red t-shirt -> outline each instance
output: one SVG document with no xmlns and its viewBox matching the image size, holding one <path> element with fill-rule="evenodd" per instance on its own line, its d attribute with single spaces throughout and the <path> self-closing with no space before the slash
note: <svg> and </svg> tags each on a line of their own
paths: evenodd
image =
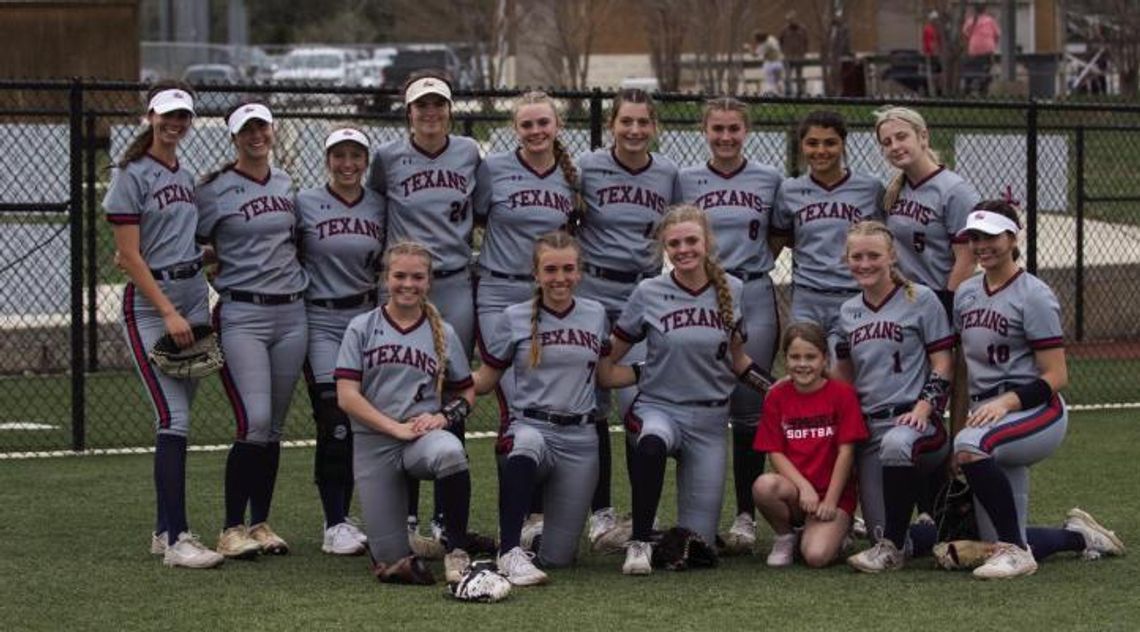
<svg viewBox="0 0 1140 632">
<path fill-rule="evenodd" d="M 826 493 L 838 455 L 840 444 L 855 443 L 865 440 L 869 435 L 854 388 L 845 382 L 829 379 L 819 390 L 808 394 L 798 392 L 791 381 L 781 382 L 766 394 L 761 421 L 754 439 L 754 449 L 761 452 L 781 452 L 813 486 L 822 500 Z M 856 477 L 852 472 L 837 506 L 850 514 L 856 506 Z"/>
</svg>

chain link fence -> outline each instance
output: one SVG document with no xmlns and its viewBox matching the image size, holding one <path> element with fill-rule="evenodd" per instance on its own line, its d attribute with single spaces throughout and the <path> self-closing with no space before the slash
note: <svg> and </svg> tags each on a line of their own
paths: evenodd
<svg viewBox="0 0 1140 632">
<path fill-rule="evenodd" d="M 123 274 L 115 268 L 113 237 L 99 207 L 110 178 L 110 167 L 140 128 L 146 86 L 79 82 L 0 83 L 0 389 L 0 453 L 149 446 L 153 443 L 152 409 L 135 374 L 121 328 Z M 1025 264 L 1052 285 L 1061 301 L 1070 361 L 1069 401 L 1083 405 L 1140 402 L 1135 376 L 1140 372 L 1140 183 L 1132 173 L 1140 158 L 1140 108 L 1036 103 L 913 101 L 930 123 L 934 145 L 946 163 L 974 183 L 986 198 L 1010 196 L 1026 211 Z M 377 145 L 408 133 L 394 95 L 340 89 L 261 87 L 202 88 L 198 93 L 199 115 L 180 149 L 180 163 L 201 175 L 232 159 L 232 146 L 221 115 L 232 105 L 250 97 L 271 103 L 278 121 L 274 163 L 291 174 L 299 188 L 321 186 L 326 180 L 322 142 L 328 131 L 349 124 L 363 128 Z M 846 116 L 850 130 L 846 148 L 849 167 L 887 179 L 893 174 L 877 148 L 873 132 L 873 110 L 886 102 L 867 100 L 748 99 L 753 125 L 746 149 L 747 156 L 795 175 L 802 171 L 795 131 L 799 120 L 812 109 L 832 109 Z M 517 144 L 510 123 L 511 91 L 456 94 L 453 132 L 476 138 L 487 153 L 513 150 Z M 703 98 L 699 95 L 658 95 L 659 150 L 683 166 L 707 161 L 707 146 L 699 128 Z M 564 108 L 563 141 L 575 156 L 609 143 L 605 119 L 613 94 L 594 91 L 554 94 Z M 218 379 L 203 380 L 193 407 L 192 443 L 228 444 L 234 433 L 233 417 Z M 313 437 L 310 405 L 300 384 L 286 423 L 287 440 Z M 479 403 L 469 428 L 493 431 L 498 419 L 493 400 Z M 790 255 L 785 251 L 774 273 L 785 317 L 789 297 Z"/>
</svg>

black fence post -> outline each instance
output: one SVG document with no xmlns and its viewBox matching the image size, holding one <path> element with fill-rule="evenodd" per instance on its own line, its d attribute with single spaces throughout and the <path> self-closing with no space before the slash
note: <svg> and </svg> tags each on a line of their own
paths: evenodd
<svg viewBox="0 0 1140 632">
<path fill-rule="evenodd" d="M 83 309 L 83 262 L 83 148 L 83 84 L 79 78 L 73 78 L 69 93 L 70 143 L 70 206 L 69 210 L 70 232 L 70 271 L 71 311 L 70 316 L 71 382 L 72 451 L 85 450 L 85 383 Z"/>
<path fill-rule="evenodd" d="M 1026 196 L 1027 250 L 1026 268 L 1032 275 L 1037 273 L 1037 177 L 1038 155 L 1038 105 L 1036 99 L 1031 99 L 1027 112 Z"/>
<path fill-rule="evenodd" d="M 1085 194 L 1085 129 L 1079 126 L 1076 130 L 1076 257 L 1075 282 L 1075 336 L 1077 341 L 1082 341 L 1084 337 L 1084 228 Z"/>
<path fill-rule="evenodd" d="M 85 116 L 85 150 L 84 158 L 86 174 L 86 238 L 85 247 L 86 263 L 85 267 L 87 292 L 87 371 L 94 372 L 98 370 L 98 339 L 97 278 L 96 167 L 96 118 L 92 113 Z"/>
<path fill-rule="evenodd" d="M 599 149 L 602 145 L 602 102 L 601 93 L 599 88 L 594 88 L 590 97 L 590 136 L 591 150 Z"/>
</svg>

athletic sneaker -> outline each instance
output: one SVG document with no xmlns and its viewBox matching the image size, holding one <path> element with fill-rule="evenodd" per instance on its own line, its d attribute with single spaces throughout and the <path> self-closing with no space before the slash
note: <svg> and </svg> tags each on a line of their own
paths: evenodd
<svg viewBox="0 0 1140 632">
<path fill-rule="evenodd" d="M 444 556 L 445 577 L 447 583 L 455 583 L 461 580 L 463 572 L 470 566 L 471 562 L 470 556 L 462 549 L 455 548 Z"/>
<path fill-rule="evenodd" d="M 288 544 L 279 536 L 272 529 L 267 522 L 262 522 L 249 527 L 249 536 L 258 543 L 263 553 L 273 555 L 283 555 L 289 552 Z"/>
<path fill-rule="evenodd" d="M 983 579 L 1003 579 L 1030 575 L 1036 572 L 1038 566 L 1031 552 L 1016 545 L 1002 542 L 997 542 L 995 551 L 984 564 L 973 571 L 975 577 Z"/>
<path fill-rule="evenodd" d="M 167 549 L 168 543 L 168 536 L 166 531 L 159 533 L 152 533 L 150 545 L 150 553 L 153 555 L 163 555 Z"/>
<path fill-rule="evenodd" d="M 612 529 L 617 526 L 617 516 L 614 507 L 607 507 L 593 512 L 589 518 L 589 522 L 588 537 L 592 545 L 596 543 L 601 536 Z"/>
<path fill-rule="evenodd" d="M 520 546 L 527 551 L 537 552 L 539 543 L 544 529 L 544 518 L 543 514 L 531 514 L 523 524 L 520 536 Z"/>
<path fill-rule="evenodd" d="M 182 532 L 175 544 L 168 546 L 163 555 L 163 562 L 165 566 L 202 569 L 215 567 L 222 564 L 226 560 L 224 556 L 203 546 L 196 536 L 189 532 Z"/>
<path fill-rule="evenodd" d="M 412 523 L 409 523 L 408 530 L 409 546 L 414 554 L 422 559 L 433 560 L 438 560 L 443 558 L 446 552 L 444 545 L 440 542 L 432 538 L 422 535 Z"/>
<path fill-rule="evenodd" d="M 351 534 L 362 544 L 367 544 L 368 540 L 367 536 L 361 528 L 359 520 L 351 516 L 346 518 L 344 523 Z"/>
<path fill-rule="evenodd" d="M 626 558 L 621 569 L 624 575 L 648 575 L 652 573 L 652 544 L 648 542 L 631 540 L 626 544 Z"/>
<path fill-rule="evenodd" d="M 445 540 L 444 525 L 437 519 L 433 518 L 430 523 L 431 537 L 438 542 L 442 542 Z"/>
<path fill-rule="evenodd" d="M 505 554 L 498 557 L 499 570 L 506 575 L 511 584 L 518 586 L 527 586 L 544 584 L 549 581 L 548 575 L 534 565 L 532 561 L 534 554 L 525 550 L 517 545 Z"/>
<path fill-rule="evenodd" d="M 985 563 L 995 550 L 995 543 L 970 540 L 957 540 L 957 541 L 937 543 L 933 548 L 932 553 L 938 566 L 947 570 L 956 570 L 973 569 Z"/>
<path fill-rule="evenodd" d="M 254 559 L 261 551 L 261 545 L 249 535 L 248 526 L 241 524 L 226 529 L 221 533 L 215 550 L 226 558 L 239 559 Z"/>
<path fill-rule="evenodd" d="M 886 538 L 880 538 L 873 547 L 847 558 L 847 563 L 856 570 L 868 573 L 876 573 L 901 569 L 904 565 L 905 561 L 903 554 L 892 541 Z"/>
<path fill-rule="evenodd" d="M 363 554 L 365 546 L 355 536 L 350 525 L 344 522 L 325 528 L 323 538 L 322 551 L 328 554 L 348 556 Z"/>
<path fill-rule="evenodd" d="M 1073 508 L 1068 513 L 1063 528 L 1081 534 L 1087 544 L 1082 556 L 1086 559 L 1097 559 L 1103 555 L 1118 556 L 1125 554 L 1125 546 L 1121 539 L 1112 531 L 1105 528 L 1101 525 L 1088 513 L 1078 508 Z"/>
<path fill-rule="evenodd" d="M 781 567 L 790 566 L 794 560 L 795 549 L 798 541 L 798 533 L 794 531 L 792 533 L 784 534 L 777 534 L 773 542 L 772 548 L 766 560 L 767 565 L 771 567 Z"/>
<path fill-rule="evenodd" d="M 866 523 L 863 517 L 857 514 L 853 519 L 850 531 L 856 538 L 867 538 L 869 534 Z"/>
<path fill-rule="evenodd" d="M 742 513 L 737 515 L 731 528 L 721 536 L 724 542 L 724 553 L 730 555 L 750 554 L 755 544 L 756 523 L 751 514 Z"/>
</svg>

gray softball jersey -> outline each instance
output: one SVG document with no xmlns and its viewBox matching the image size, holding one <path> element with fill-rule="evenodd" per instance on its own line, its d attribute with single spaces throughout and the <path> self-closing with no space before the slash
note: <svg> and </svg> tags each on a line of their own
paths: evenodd
<svg viewBox="0 0 1140 632">
<path fill-rule="evenodd" d="M 409 239 L 431 248 L 435 272 L 459 270 L 469 265 L 471 254 L 470 239 L 473 227 L 472 204 L 477 182 L 476 173 L 481 161 L 477 144 L 469 138 L 449 136 L 443 148 L 433 155 L 424 151 L 409 138 L 389 142 L 379 147 L 372 159 L 366 186 L 386 196 L 388 215 L 388 244 Z"/>
<path fill-rule="evenodd" d="M 657 254 L 654 233 L 667 207 L 675 202 L 677 166 L 662 154 L 651 153 L 649 163 L 639 170 L 631 170 L 617 160 L 611 147 L 583 155 L 578 161 L 585 210 L 582 224 L 578 231 L 583 260 L 588 264 L 617 271 L 655 274 L 660 268 L 660 258 Z"/>
<path fill-rule="evenodd" d="M 905 181 L 897 199 L 890 209 L 886 209 L 886 224 L 894 236 L 899 259 L 899 270 L 909 278 L 937 290 L 945 290 L 954 261 L 952 248 L 957 232 L 963 229 L 969 213 L 980 200 L 980 195 L 973 185 L 954 172 L 944 168 L 940 168 L 919 183 Z"/>
<path fill-rule="evenodd" d="M 837 183 L 829 187 L 819 182 L 810 174 L 785 180 L 779 189 L 772 222 L 774 232 L 792 234 L 794 259 L 793 284 L 815 290 L 830 291 L 841 289 L 857 291 L 858 287 L 844 261 L 847 232 L 850 226 L 861 221 L 880 218 L 884 188 L 881 182 L 874 177 L 848 170 L 847 175 Z"/>
<path fill-rule="evenodd" d="M 476 186 L 475 215 L 487 224 L 478 261 L 481 267 L 504 274 L 525 274 L 530 271 L 535 239 L 539 236 L 565 227 L 573 210 L 573 192 L 557 163 L 544 173 L 537 172 L 524 162 L 517 151 L 490 155 L 479 167 Z"/>
<path fill-rule="evenodd" d="M 975 397 L 1001 386 L 1016 386 L 1028 383 L 1041 376 L 1033 352 L 1063 346 L 1063 332 L 1058 301 L 1051 288 L 1039 279 L 1020 269 L 1017 274 L 1000 287 L 991 288 L 986 285 L 984 274 L 978 274 L 963 282 L 954 295 L 954 324 L 959 333 L 966 360 L 970 394 Z"/>
<path fill-rule="evenodd" d="M 214 289 L 224 296 L 226 291 L 240 291 L 264 294 L 286 295 L 305 291 L 309 278 L 297 259 L 296 237 L 297 217 L 291 176 L 275 167 L 264 180 L 256 179 L 231 166 L 210 182 L 199 185 L 196 192 L 199 211 L 197 234 L 199 239 L 213 242 L 218 258 L 218 273 L 213 282 Z"/>
<path fill-rule="evenodd" d="M 431 327 L 425 316 L 406 329 L 400 327 L 391 319 L 384 306 L 357 316 L 347 327 L 337 360 L 334 378 L 360 381 L 362 393 L 380 412 L 397 421 L 402 421 L 419 414 L 437 412 L 443 403 L 435 389 L 437 372 L 445 371 L 445 388 L 459 390 L 473 384 L 468 361 L 459 338 L 449 323 L 443 322 L 446 351 L 446 367 L 440 367 L 436 356 Z M 373 429 L 353 420 L 353 432 L 375 433 Z"/>
<path fill-rule="evenodd" d="M 731 355 L 728 351 L 730 331 L 719 315 L 715 286 L 710 283 L 699 289 L 691 290 L 680 284 L 671 272 L 641 282 L 634 291 L 613 330 L 614 335 L 631 344 L 646 340 L 647 357 L 638 388 L 643 395 L 656 400 L 681 404 L 726 400 L 736 384 Z M 726 276 L 733 302 L 733 319 L 743 336 L 740 307 L 743 283 L 735 277 Z"/>
<path fill-rule="evenodd" d="M 773 168 L 751 161 L 746 161 L 733 173 L 721 173 L 708 164 L 681 169 L 677 180 L 679 191 L 677 199 L 691 203 L 707 212 L 716 241 L 719 261 L 728 270 L 735 272 L 762 273 L 770 271 L 775 265 L 767 241 L 777 191 L 783 179 L 782 175 Z"/>
<path fill-rule="evenodd" d="M 201 251 L 194 239 L 195 227 L 198 220 L 198 211 L 195 200 L 193 176 L 177 164 L 172 168 L 151 156 L 147 155 L 113 171 L 111 183 L 103 201 L 106 218 L 113 225 L 139 225 L 139 250 L 150 269 L 160 269 L 200 260 Z"/>
<path fill-rule="evenodd" d="M 912 284 L 915 295 L 914 300 L 908 299 L 905 285 L 897 285 L 880 305 L 873 305 L 861 294 L 846 301 L 841 307 L 839 321 L 840 339 L 839 356 L 850 356 L 854 371 L 854 383 L 864 412 L 869 413 L 895 406 L 910 406 L 918 399 L 930 369 L 928 353 L 952 349 L 954 338 L 945 311 L 936 294 L 924 285 Z"/>
<path fill-rule="evenodd" d="M 301 234 L 301 260 L 310 280 L 305 299 L 332 299 L 354 296 L 377 288 L 377 267 L 384 250 L 386 211 L 384 198 L 366 187 L 359 198 L 352 201 L 346 200 L 326 186 L 303 190 L 297 195 L 296 206 Z"/>
<path fill-rule="evenodd" d="M 605 311 L 601 304 L 590 299 L 576 298 L 565 312 L 556 312 L 543 306 L 539 306 L 537 331 L 542 353 L 538 367 L 530 367 L 532 300 L 508 307 L 496 330 L 487 341 L 483 360 L 490 366 L 497 369 L 514 368 L 503 377 L 515 381 L 508 391 L 514 395 L 509 403 L 513 418 L 522 418 L 524 409 L 537 409 L 547 412 L 572 415 L 589 414 L 595 406 L 595 369 L 600 358 L 609 352 L 609 329 Z"/>
</svg>

